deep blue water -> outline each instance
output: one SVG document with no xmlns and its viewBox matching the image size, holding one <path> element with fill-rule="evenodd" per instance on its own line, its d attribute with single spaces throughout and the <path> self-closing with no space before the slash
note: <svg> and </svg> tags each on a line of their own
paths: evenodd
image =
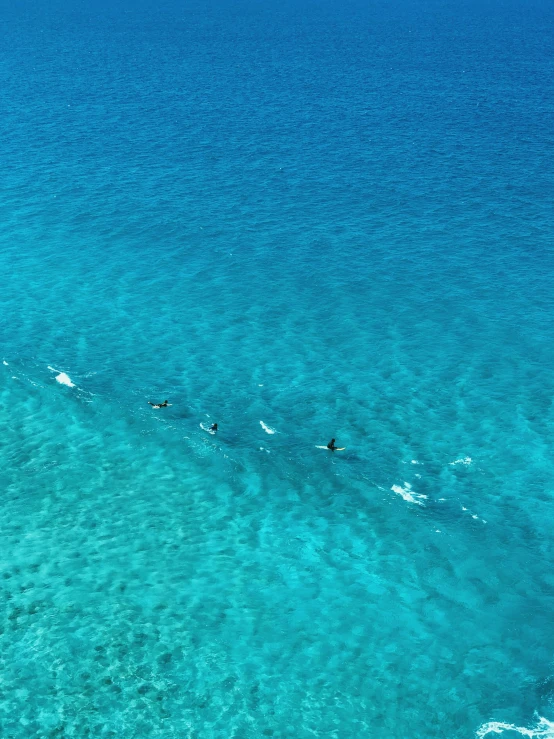
<svg viewBox="0 0 554 739">
<path fill-rule="evenodd" d="M 0 10 L 0 335 L 2 343 L 0 473 L 0 728 L 2 737 L 351 738 L 416 739 L 510 736 L 554 737 L 554 549 L 553 261 L 554 198 L 554 7 L 541 2 L 391 2 L 383 3 L 123 5 L 11 3 Z M 172 406 L 154 411 L 146 402 L 167 399 Z M 333 436 L 344 453 L 321 450 Z M 200 426 L 216 421 L 220 432 L 211 437 Z"/>
</svg>

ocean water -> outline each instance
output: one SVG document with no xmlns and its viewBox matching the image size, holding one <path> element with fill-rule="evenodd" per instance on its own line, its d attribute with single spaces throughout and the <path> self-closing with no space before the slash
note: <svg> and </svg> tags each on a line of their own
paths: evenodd
<svg viewBox="0 0 554 739">
<path fill-rule="evenodd" d="M 0 734 L 3 738 L 81 737 L 461 739 L 467 737 L 554 737 L 554 454 L 553 230 L 554 226 L 554 8 L 545 2 L 395 0 L 371 3 L 104 4 L 6 3 L 0 13 L 0 341 L 0 496 Z M 344 453 L 321 450 L 333 436 Z M 147 403 L 167 398 L 171 406 L 156 410 Z M 217 421 L 216 437 L 200 428 Z"/>
</svg>

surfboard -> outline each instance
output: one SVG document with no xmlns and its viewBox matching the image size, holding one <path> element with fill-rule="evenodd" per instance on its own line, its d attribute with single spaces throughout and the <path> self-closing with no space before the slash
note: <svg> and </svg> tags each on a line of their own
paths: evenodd
<svg viewBox="0 0 554 739">
<path fill-rule="evenodd" d="M 332 450 L 328 448 L 330 447 L 317 445 L 316 446 L 315 448 L 322 449 L 326 449 L 330 451 L 342 451 L 346 449 L 347 448 L 336 448 Z"/>
</svg>

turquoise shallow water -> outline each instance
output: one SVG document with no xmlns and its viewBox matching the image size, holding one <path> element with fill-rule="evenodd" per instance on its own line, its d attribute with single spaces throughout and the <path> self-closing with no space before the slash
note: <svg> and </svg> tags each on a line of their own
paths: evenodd
<svg viewBox="0 0 554 739">
<path fill-rule="evenodd" d="M 4 737 L 359 737 L 553 736 L 553 492 L 552 193 L 552 10 L 545 5 L 396 5 L 378 7 L 284 6 L 133 7 L 57 6 L 43 13 L 30 5 L 2 12 L 0 217 L 1 319 L 1 391 L 0 724 Z M 348 449 L 340 455 L 317 449 L 333 436 Z M 168 397 L 172 407 L 155 411 L 146 402 Z M 199 426 L 218 421 L 216 438 Z M 55 381 L 63 371 L 74 387 Z"/>
</svg>

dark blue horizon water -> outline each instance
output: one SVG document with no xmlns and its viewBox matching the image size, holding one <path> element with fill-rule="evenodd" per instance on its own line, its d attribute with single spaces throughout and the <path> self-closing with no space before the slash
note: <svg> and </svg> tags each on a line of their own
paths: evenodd
<svg viewBox="0 0 554 739">
<path fill-rule="evenodd" d="M 544 2 L 217 3 L 200 4 L 10 3 L 0 10 L 0 163 L 1 373 L 0 735 L 12 739 L 32 737 L 377 738 L 554 737 L 553 600 L 554 385 L 553 292 L 554 9 Z M 166 398 L 171 407 L 153 411 L 147 402 Z M 333 436 L 345 452 L 321 450 Z M 202 429 L 217 420 L 217 437 Z"/>
</svg>

